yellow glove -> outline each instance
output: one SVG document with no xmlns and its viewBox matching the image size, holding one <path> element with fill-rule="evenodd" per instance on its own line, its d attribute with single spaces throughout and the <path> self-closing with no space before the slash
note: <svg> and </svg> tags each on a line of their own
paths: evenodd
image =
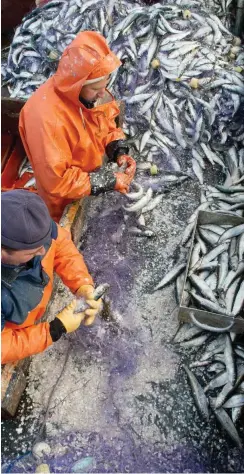
<svg viewBox="0 0 244 474">
<path fill-rule="evenodd" d="M 67 333 L 75 331 L 78 328 L 85 317 L 85 313 L 84 312 L 80 313 L 74 313 L 75 307 L 76 309 L 77 300 L 73 300 L 70 304 L 63 309 L 56 317 L 58 319 L 62 322 L 67 332 Z"/>
<path fill-rule="evenodd" d="M 85 316 L 84 325 L 86 326 L 91 325 L 94 321 L 101 308 L 102 304 L 102 299 L 95 300 L 93 295 L 94 293 L 94 287 L 91 285 L 83 285 L 76 291 L 76 296 L 81 297 L 83 297 L 86 301 L 86 302 L 90 307 L 90 309 L 85 310 Z"/>
<path fill-rule="evenodd" d="M 85 300 L 92 299 L 93 299 L 94 288 L 93 285 L 89 285 L 85 284 L 85 285 L 80 286 L 78 290 L 76 292 L 76 296 L 84 298 Z"/>
</svg>

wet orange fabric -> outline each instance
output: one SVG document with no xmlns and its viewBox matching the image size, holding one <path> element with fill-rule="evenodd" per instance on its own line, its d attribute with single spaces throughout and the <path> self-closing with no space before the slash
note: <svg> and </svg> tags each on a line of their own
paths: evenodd
<svg viewBox="0 0 244 474">
<path fill-rule="evenodd" d="M 7 321 L 1 335 L 2 363 L 15 361 L 43 351 L 53 343 L 50 334 L 48 322 L 38 322 L 44 313 L 50 298 L 53 286 L 53 278 L 54 270 L 59 275 L 66 286 L 74 293 L 75 293 L 80 286 L 84 284 L 93 284 L 93 280 L 89 274 L 82 256 L 78 251 L 72 241 L 70 233 L 58 225 L 58 235 L 56 240 L 52 240 L 52 243 L 46 254 L 42 260 L 42 267 L 49 277 L 51 279 L 44 290 L 42 299 L 38 306 L 28 314 L 27 318 L 22 325 L 17 325 Z"/>
<path fill-rule="evenodd" d="M 120 65 L 120 61 L 109 49 L 104 38 L 98 33 L 89 31 L 81 32 L 65 50 L 60 60 L 57 72 L 33 94 L 21 110 L 19 128 L 24 147 L 34 170 L 38 192 L 45 201 L 54 220 L 59 220 L 66 205 L 74 200 L 90 194 L 91 190 L 88 173 L 101 166 L 107 144 L 114 140 L 123 139 L 124 135 L 121 129 L 116 127 L 115 118 L 120 112 L 116 102 L 107 90 L 106 103 L 96 106 L 92 109 L 87 109 L 79 100 L 79 94 L 86 80 L 91 79 L 95 76 L 100 77 L 109 74 Z"/>
</svg>

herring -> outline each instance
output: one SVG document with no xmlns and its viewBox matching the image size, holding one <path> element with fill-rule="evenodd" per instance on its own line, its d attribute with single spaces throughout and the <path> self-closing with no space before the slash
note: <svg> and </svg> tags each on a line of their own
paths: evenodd
<svg viewBox="0 0 244 474">
<path fill-rule="evenodd" d="M 167 285 L 174 281 L 177 276 L 183 272 L 187 264 L 183 263 L 174 268 L 164 276 L 164 277 L 157 285 L 153 290 L 153 292 L 163 288 Z"/>
<path fill-rule="evenodd" d="M 153 192 L 151 188 L 149 188 L 144 196 L 136 202 L 136 203 L 126 207 L 124 205 L 123 208 L 125 211 L 126 212 L 136 212 L 142 209 L 146 206 L 151 199 L 152 197 Z"/>
<path fill-rule="evenodd" d="M 205 394 L 203 389 L 198 381 L 192 372 L 188 369 L 186 365 L 183 365 L 183 368 L 187 374 L 192 390 L 193 396 L 197 407 L 202 416 L 207 420 L 209 419 L 209 415 L 208 402 Z"/>
</svg>

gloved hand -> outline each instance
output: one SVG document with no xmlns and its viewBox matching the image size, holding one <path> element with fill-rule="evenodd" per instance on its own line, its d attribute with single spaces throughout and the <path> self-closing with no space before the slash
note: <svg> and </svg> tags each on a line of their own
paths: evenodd
<svg viewBox="0 0 244 474">
<path fill-rule="evenodd" d="M 136 169 L 136 161 L 130 156 L 125 154 L 118 157 L 117 162 L 118 166 L 122 166 L 126 164 L 127 166 L 127 167 L 124 173 L 130 177 L 131 179 L 131 181 L 134 177 Z"/>
<path fill-rule="evenodd" d="M 129 186 L 134 177 L 136 169 L 136 163 L 134 159 L 128 155 L 122 155 L 118 158 L 117 163 L 120 166 L 124 166 L 122 165 L 127 164 L 127 167 L 124 173 L 120 172 L 115 173 L 116 179 L 115 187 L 114 189 L 122 193 L 122 194 L 126 194 L 129 190 Z"/>
<path fill-rule="evenodd" d="M 110 167 L 105 165 L 98 170 L 89 174 L 91 189 L 91 195 L 99 195 L 100 193 L 115 190 L 119 191 L 122 193 L 128 192 L 129 186 L 134 177 L 136 169 L 136 164 L 135 160 L 128 155 L 122 155 L 117 159 L 117 163 L 119 166 L 126 165 L 128 166 L 124 172 L 120 172 L 114 173 Z"/>
<path fill-rule="evenodd" d="M 78 328 L 85 317 L 85 313 L 84 312 L 80 313 L 74 313 L 76 307 L 77 301 L 78 300 L 74 300 L 67 306 L 57 315 L 55 319 L 59 319 L 62 323 L 65 328 L 67 333 L 75 331 Z"/>
<path fill-rule="evenodd" d="M 94 321 L 101 308 L 102 304 L 102 299 L 95 300 L 93 295 L 94 293 L 94 287 L 91 285 L 83 285 L 77 290 L 76 295 L 77 296 L 83 297 L 86 301 L 86 303 L 91 307 L 84 311 L 85 315 L 84 324 L 86 326 L 91 325 Z"/>
</svg>

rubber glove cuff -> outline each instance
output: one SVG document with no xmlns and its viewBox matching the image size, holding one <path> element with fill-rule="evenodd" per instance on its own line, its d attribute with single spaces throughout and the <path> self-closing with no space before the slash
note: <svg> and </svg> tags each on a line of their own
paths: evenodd
<svg viewBox="0 0 244 474">
<path fill-rule="evenodd" d="M 115 185 L 116 181 L 115 175 L 111 169 L 105 166 L 96 171 L 89 174 L 90 181 L 91 187 L 91 195 L 98 195 L 102 193 L 114 190 Z"/>
</svg>

